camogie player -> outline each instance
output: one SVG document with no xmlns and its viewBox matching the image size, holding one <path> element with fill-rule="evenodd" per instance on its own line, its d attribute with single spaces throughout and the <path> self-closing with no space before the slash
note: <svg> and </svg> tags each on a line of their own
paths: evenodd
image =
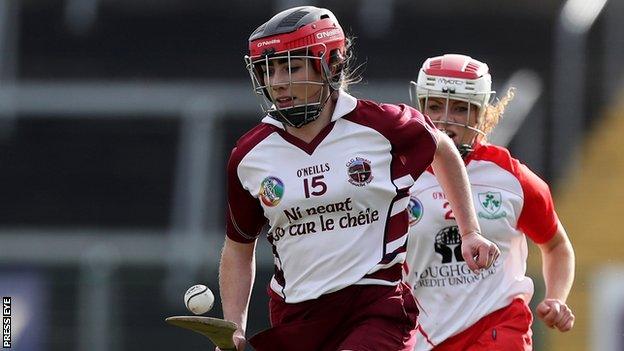
<svg viewBox="0 0 624 351">
<path fill-rule="evenodd" d="M 469 270 L 458 248 L 462 241 L 456 220 L 455 205 L 449 203 L 448 195 L 436 178 L 437 170 L 429 169 L 414 184 L 409 206 L 411 225 L 407 258 L 409 269 L 407 280 L 414 291 L 420 310 L 416 350 L 532 350 L 531 330 L 532 315 L 528 305 L 534 290 L 532 280 L 526 276 L 527 237 L 537 244 L 542 254 L 546 294 L 537 308 L 537 314 L 548 326 L 565 332 L 572 328 L 575 318 L 566 302 L 574 277 L 574 253 L 568 237 L 555 212 L 552 198 L 547 184 L 517 160 L 505 148 L 485 143 L 485 137 L 493 129 L 513 95 L 511 89 L 497 104 L 490 104 L 491 80 L 487 65 L 468 56 L 450 54 L 427 59 L 419 72 L 417 82 L 410 82 L 410 94 L 413 103 L 452 139 L 463 157 L 467 169 L 479 222 L 485 237 L 497 244 L 502 253 L 490 268 L 475 274 Z"/>
<path fill-rule="evenodd" d="M 440 174 L 439 180 L 455 210 L 467 263 L 472 270 L 488 267 L 499 253 L 498 248 L 480 235 L 465 171 L 459 154 L 449 138 L 437 130 L 430 120 L 409 106 L 383 104 L 354 98 L 345 91 L 349 81 L 349 42 L 335 16 L 327 9 L 305 6 L 282 11 L 256 29 L 249 38 L 249 55 L 245 58 L 255 92 L 266 100 L 266 115 L 258 125 L 239 139 L 231 154 L 227 171 L 228 199 L 227 232 L 220 265 L 220 290 L 225 318 L 240 325 L 233 338 L 239 351 L 244 349 L 248 305 L 255 274 L 255 243 L 263 227 L 268 226 L 267 238 L 274 254 L 274 273 L 268 290 L 271 328 L 251 338 L 249 343 L 257 350 L 296 350 L 300 351 L 339 350 L 374 350 L 395 351 L 412 349 L 418 311 L 410 289 L 401 281 L 408 230 L 408 192 L 415 179 L 430 165 Z"/>
</svg>

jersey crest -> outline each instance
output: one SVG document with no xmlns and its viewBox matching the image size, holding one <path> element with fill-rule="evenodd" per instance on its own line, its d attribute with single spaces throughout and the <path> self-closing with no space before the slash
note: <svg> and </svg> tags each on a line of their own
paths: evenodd
<svg viewBox="0 0 624 351">
<path fill-rule="evenodd" d="M 348 162 L 346 166 L 347 166 L 349 179 L 347 180 L 354 185 L 360 187 L 364 186 L 372 181 L 374 177 L 372 176 L 371 162 L 365 158 L 359 157 L 355 157 Z"/>
<path fill-rule="evenodd" d="M 409 217 L 409 221 L 410 225 L 414 225 L 418 223 L 422 217 L 423 215 L 423 211 L 424 209 L 422 203 L 419 199 L 415 197 L 411 197 L 408 205 Z"/>
<path fill-rule="evenodd" d="M 500 192 L 496 192 L 486 191 L 488 192 L 479 193 L 478 196 L 479 203 L 481 207 L 485 212 L 481 211 L 478 212 L 478 216 L 481 218 L 490 219 L 496 219 L 501 218 L 507 216 L 506 211 L 502 210 L 501 212 L 502 199 L 502 195 Z"/>
<path fill-rule="evenodd" d="M 271 207 L 277 206 L 283 197 L 285 188 L 283 182 L 277 177 L 270 176 L 265 178 L 261 183 L 259 194 L 260 199 L 266 206 Z"/>
</svg>

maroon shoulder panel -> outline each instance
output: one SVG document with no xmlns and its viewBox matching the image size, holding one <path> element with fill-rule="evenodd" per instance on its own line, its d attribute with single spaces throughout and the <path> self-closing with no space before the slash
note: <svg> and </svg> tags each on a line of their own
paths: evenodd
<svg viewBox="0 0 624 351">
<path fill-rule="evenodd" d="M 241 137 L 238 141 L 236 147 L 232 150 L 227 167 L 227 192 L 228 210 L 226 213 L 226 233 L 229 238 L 238 242 L 248 243 L 254 241 L 267 221 L 259 201 L 250 194 L 248 190 L 244 189 L 238 175 L 237 171 L 240 163 L 247 153 L 263 140 L 279 128 L 265 123 L 261 123 Z"/>
<path fill-rule="evenodd" d="M 396 179 L 409 174 L 415 179 L 430 165 L 433 160 L 437 146 L 436 128 L 429 118 L 423 115 L 415 109 L 406 105 L 378 104 L 374 102 L 365 100 L 358 100 L 358 106 L 353 112 L 344 117 L 348 120 L 374 129 L 388 139 L 392 146 L 393 161 L 392 166 L 392 178 Z"/>
</svg>

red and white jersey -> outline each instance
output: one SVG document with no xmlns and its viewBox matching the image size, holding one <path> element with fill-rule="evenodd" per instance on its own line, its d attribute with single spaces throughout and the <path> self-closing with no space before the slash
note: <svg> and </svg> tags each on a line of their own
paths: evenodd
<svg viewBox="0 0 624 351">
<path fill-rule="evenodd" d="M 411 190 L 410 209 L 410 229 L 407 258 L 408 270 L 406 280 L 413 289 L 421 310 L 419 317 L 419 335 L 415 350 L 428 350 L 448 338 L 466 329 L 483 317 L 510 304 L 517 296 L 528 302 L 532 297 L 534 289 L 532 280 L 526 274 L 527 243 L 525 234 L 537 243 L 543 243 L 552 238 L 556 231 L 558 222 L 549 188 L 545 182 L 509 154 L 505 148 L 482 143 L 466 158 L 466 166 L 471 186 L 475 208 L 483 235 L 497 244 L 501 251 L 501 255 L 491 268 L 476 275 L 469 270 L 461 254 L 461 238 L 451 208 L 434 175 L 428 170 L 415 183 Z"/>
<path fill-rule="evenodd" d="M 330 124 L 309 144 L 287 133 L 282 124 L 269 117 L 241 138 L 232 152 L 228 167 L 228 193 L 229 211 L 226 230 L 229 238 L 238 242 L 253 242 L 268 222 L 267 238 L 273 249 L 275 271 L 269 287 L 288 303 L 302 302 L 356 284 L 396 285 L 401 281 L 409 223 L 407 209 L 409 189 L 415 180 L 432 162 L 437 145 L 435 128 L 430 120 L 411 107 L 376 103 L 357 99 L 341 91 Z"/>
</svg>

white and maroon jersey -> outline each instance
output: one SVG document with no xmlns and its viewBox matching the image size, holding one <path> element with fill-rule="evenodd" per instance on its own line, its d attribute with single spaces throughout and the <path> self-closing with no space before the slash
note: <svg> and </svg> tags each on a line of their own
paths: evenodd
<svg viewBox="0 0 624 351">
<path fill-rule="evenodd" d="M 430 120 L 411 107 L 376 103 L 357 99 L 341 91 L 330 124 L 309 144 L 286 133 L 282 124 L 269 117 L 263 118 L 262 123 L 240 138 L 230 157 L 228 168 L 228 193 L 229 211 L 226 230 L 229 238 L 238 242 L 253 242 L 268 223 L 268 240 L 273 250 L 275 271 L 269 286 L 289 304 L 309 300 L 354 284 L 396 285 L 401 281 L 409 223 L 407 208 L 410 188 L 414 181 L 432 162 L 437 145 L 435 128 Z"/>
<path fill-rule="evenodd" d="M 552 238 L 556 231 L 558 222 L 549 188 L 545 182 L 514 158 L 504 148 L 482 143 L 466 158 L 466 166 L 471 186 L 475 208 L 483 235 L 497 244 L 501 251 L 501 255 L 491 268 L 476 275 L 469 270 L 461 255 L 461 239 L 456 222 L 448 202 L 434 175 L 428 170 L 412 186 L 409 208 L 410 212 L 410 233 L 408 243 L 407 264 L 409 268 L 406 278 L 421 308 L 419 334 L 415 350 L 428 350 L 448 338 L 466 329 L 483 317 L 510 304 L 514 298 L 521 298 L 528 302 L 533 294 L 533 282 L 526 274 L 527 243 L 525 234 L 537 243 L 543 243 Z"/>
</svg>

